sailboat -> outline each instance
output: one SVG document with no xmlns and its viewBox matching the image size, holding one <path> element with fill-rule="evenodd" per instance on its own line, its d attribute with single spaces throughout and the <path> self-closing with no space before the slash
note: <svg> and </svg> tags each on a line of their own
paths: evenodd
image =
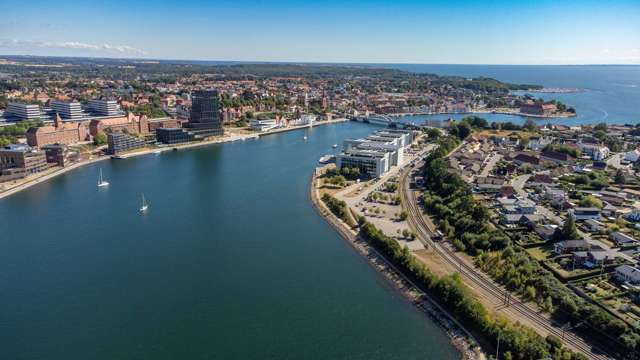
<svg viewBox="0 0 640 360">
<path fill-rule="evenodd" d="M 143 192 L 142 195 L 142 205 L 139 209 L 139 212 L 142 213 L 146 212 L 148 208 L 148 205 L 146 201 Z"/>
<path fill-rule="evenodd" d="M 105 187 L 109 185 L 109 182 L 105 181 L 103 177 L 102 170 L 101 168 L 99 174 L 98 187 Z"/>
</svg>

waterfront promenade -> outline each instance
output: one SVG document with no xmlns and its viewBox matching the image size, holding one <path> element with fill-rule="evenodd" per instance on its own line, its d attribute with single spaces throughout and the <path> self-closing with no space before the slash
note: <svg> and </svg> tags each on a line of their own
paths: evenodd
<svg viewBox="0 0 640 360">
<path fill-rule="evenodd" d="M 203 141 L 191 143 L 168 145 L 157 147 L 150 147 L 125 153 L 117 156 L 118 159 L 123 159 L 147 155 L 154 153 L 190 149 L 217 144 L 254 139 L 268 135 L 309 128 L 309 124 L 289 127 L 273 129 L 268 131 L 258 133 L 238 134 L 228 134 L 222 137 L 218 137 Z M 45 172 L 32 175 L 26 178 L 0 184 L 0 199 L 9 196 L 43 182 L 81 167 L 101 161 L 113 159 L 111 155 L 104 155 L 91 158 L 74 163 L 66 167 L 58 167 Z M 349 120 L 345 118 L 340 118 L 335 120 L 316 122 L 313 127 L 339 123 Z"/>
</svg>

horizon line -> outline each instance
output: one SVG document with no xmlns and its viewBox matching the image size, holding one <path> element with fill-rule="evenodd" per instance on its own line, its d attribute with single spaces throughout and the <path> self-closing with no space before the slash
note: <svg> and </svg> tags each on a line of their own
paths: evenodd
<svg viewBox="0 0 640 360">
<path fill-rule="evenodd" d="M 556 63 L 543 64 L 527 63 L 464 63 L 428 62 L 424 63 L 414 62 L 372 62 L 350 61 L 329 61 L 295 60 L 224 60 L 218 59 L 214 60 L 210 59 L 185 59 L 134 57 L 87 56 L 69 55 L 44 55 L 22 54 L 0 54 L 0 57 L 22 57 L 45 58 L 65 58 L 88 59 L 113 60 L 144 61 L 190 62 L 218 62 L 254 64 L 319 64 L 342 65 L 445 65 L 468 66 L 640 66 L 640 63 L 574 63 L 570 64 Z"/>
</svg>

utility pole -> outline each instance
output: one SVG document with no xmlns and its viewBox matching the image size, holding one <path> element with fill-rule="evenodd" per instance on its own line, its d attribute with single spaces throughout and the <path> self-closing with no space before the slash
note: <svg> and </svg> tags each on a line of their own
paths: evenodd
<svg viewBox="0 0 640 360">
<path fill-rule="evenodd" d="M 500 333 L 499 331 L 497 340 L 496 355 L 496 360 L 500 359 L 499 358 L 499 349 L 500 343 L 501 331 Z"/>
</svg>

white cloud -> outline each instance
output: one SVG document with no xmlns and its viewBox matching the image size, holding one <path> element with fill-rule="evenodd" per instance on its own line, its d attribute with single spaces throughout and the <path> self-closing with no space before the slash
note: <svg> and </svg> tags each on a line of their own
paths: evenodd
<svg viewBox="0 0 640 360">
<path fill-rule="evenodd" d="M 76 49 L 111 53 L 143 55 L 147 53 L 140 49 L 125 45 L 116 45 L 104 43 L 102 44 L 92 44 L 73 41 L 57 42 L 29 40 L 7 39 L 0 39 L 0 49 L 4 48 L 11 49 L 22 48 L 27 49 L 40 48 L 63 49 Z"/>
</svg>

